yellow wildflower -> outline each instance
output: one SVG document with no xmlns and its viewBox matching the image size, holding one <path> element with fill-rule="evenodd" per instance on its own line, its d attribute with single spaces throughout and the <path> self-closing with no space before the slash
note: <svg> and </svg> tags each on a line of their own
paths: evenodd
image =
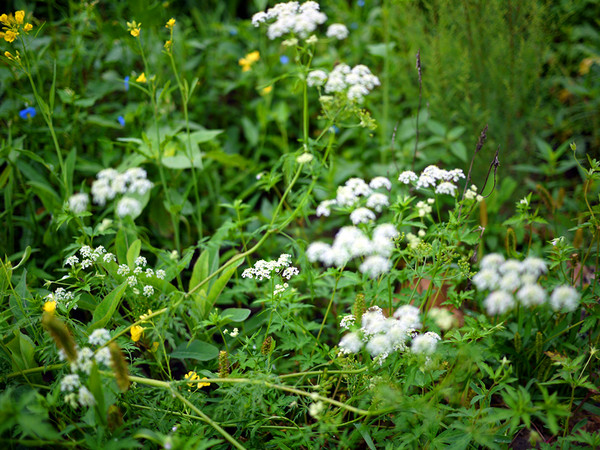
<svg viewBox="0 0 600 450">
<path fill-rule="evenodd" d="M 240 58 L 238 62 L 241 67 L 242 65 L 242 71 L 245 72 L 250 70 L 252 65 L 260 59 L 260 55 L 259 51 L 254 51 L 252 52 L 247 54 L 244 58 Z"/>
<path fill-rule="evenodd" d="M 133 22 L 127 22 L 127 26 L 128 30 L 132 36 L 137 37 L 139 36 L 141 27 L 141 23 L 137 23 L 136 21 L 131 21 Z"/>
<path fill-rule="evenodd" d="M 33 29 L 33 25 L 29 23 L 26 23 L 23 28 L 24 31 L 27 32 L 31 31 Z"/>
<path fill-rule="evenodd" d="M 273 87 L 272 85 L 268 86 L 267 86 L 261 90 L 261 94 L 263 95 L 267 95 L 268 94 L 272 91 Z"/>
<path fill-rule="evenodd" d="M 165 26 L 167 28 L 173 28 L 176 22 L 177 21 L 173 18 L 169 19 L 171 20 L 168 20 Z"/>
<path fill-rule="evenodd" d="M 200 380 L 200 378 L 196 372 L 195 371 L 191 371 L 185 375 L 185 379 L 193 382 L 191 383 L 187 383 L 189 387 L 193 387 L 196 381 Z M 201 381 L 197 383 L 197 388 L 200 388 L 206 386 L 210 386 L 210 383 L 206 382 L 201 382 Z M 202 380 L 208 379 L 207 378 L 207 377 L 203 377 Z"/>
<path fill-rule="evenodd" d="M 5 25 L 8 26 L 10 25 L 9 19 L 7 15 L 8 14 L 3 14 L 1 15 L 0 16 L 0 22 Z"/>
<path fill-rule="evenodd" d="M 134 325 L 136 326 L 131 327 L 130 331 L 131 335 L 131 338 L 133 342 L 138 342 L 140 339 L 143 333 L 144 328 L 138 325 Z"/>
<path fill-rule="evenodd" d="M 167 40 L 164 45 L 164 47 L 168 53 L 171 49 L 173 43 L 172 40 Z"/>
<path fill-rule="evenodd" d="M 136 78 L 136 82 L 141 83 L 146 83 L 147 81 L 146 77 L 144 72 Z"/>
<path fill-rule="evenodd" d="M 155 342 L 157 341 L 153 342 L 152 347 L 151 346 L 150 351 L 154 353 L 158 350 L 159 346 L 159 342 Z"/>
<path fill-rule="evenodd" d="M 4 38 L 7 42 L 11 43 L 15 40 L 18 35 L 19 34 L 11 30 L 7 30 L 4 34 Z"/>
<path fill-rule="evenodd" d="M 46 301 L 43 306 L 43 310 L 48 313 L 53 315 L 56 309 L 56 301 L 50 300 L 51 301 Z"/>
<path fill-rule="evenodd" d="M 15 19 L 17 24 L 22 24 L 24 19 L 25 14 L 26 13 L 22 10 L 15 12 Z"/>
</svg>

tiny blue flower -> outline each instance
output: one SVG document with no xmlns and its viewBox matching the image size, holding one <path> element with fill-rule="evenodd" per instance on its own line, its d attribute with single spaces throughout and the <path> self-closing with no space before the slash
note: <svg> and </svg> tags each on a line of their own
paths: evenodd
<svg viewBox="0 0 600 450">
<path fill-rule="evenodd" d="M 129 89 L 129 83 L 130 77 L 128 76 L 127 75 L 124 79 L 124 85 L 125 91 L 128 91 Z"/>
<path fill-rule="evenodd" d="M 289 63 L 289 57 L 285 55 L 281 55 L 283 56 L 280 56 L 280 60 L 281 64 L 285 64 L 284 65 Z"/>
<path fill-rule="evenodd" d="M 236 28 L 233 28 L 229 30 L 229 34 L 232 36 L 234 36 L 238 34 L 238 32 Z"/>
<path fill-rule="evenodd" d="M 19 114 L 21 118 L 26 120 L 34 117 L 37 113 L 35 108 L 30 106 L 20 111 Z"/>
<path fill-rule="evenodd" d="M 122 128 L 123 127 L 124 127 L 126 122 L 125 121 L 124 117 L 122 116 L 118 116 L 118 121 Z"/>
<path fill-rule="evenodd" d="M 363 7 L 365 5 L 365 1 L 363 0 L 358 0 L 357 3 L 357 4 L 359 7 Z"/>
<path fill-rule="evenodd" d="M 340 130 L 339 129 L 336 125 L 332 125 L 329 129 L 329 131 L 335 134 L 338 134 Z"/>
</svg>

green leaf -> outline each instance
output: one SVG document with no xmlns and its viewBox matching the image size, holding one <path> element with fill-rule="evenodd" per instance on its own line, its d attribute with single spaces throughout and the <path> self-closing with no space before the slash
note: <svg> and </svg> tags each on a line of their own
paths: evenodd
<svg viewBox="0 0 600 450">
<path fill-rule="evenodd" d="M 118 286 L 103 299 L 94 311 L 93 315 L 92 324 L 88 327 L 88 331 L 92 331 L 95 329 L 104 327 L 109 321 L 116 310 L 127 287 L 127 282 L 124 282 Z"/>
<path fill-rule="evenodd" d="M 132 243 L 127 252 L 127 258 L 126 256 L 128 266 L 131 268 L 135 265 L 135 260 L 139 257 L 141 248 L 141 240 L 138 239 Z"/>
<path fill-rule="evenodd" d="M 242 264 L 243 260 L 242 258 L 235 263 L 228 269 L 222 273 L 220 277 L 215 281 L 208 292 L 207 296 L 203 300 L 199 306 L 200 308 L 200 317 L 206 317 L 216 301 L 216 300 L 235 271 L 236 271 L 238 266 Z"/>
<path fill-rule="evenodd" d="M 204 250 L 198 258 L 194 266 L 192 274 L 189 283 L 188 292 L 197 286 L 202 280 L 206 279 L 209 275 L 209 253 L 208 249 Z"/>
<path fill-rule="evenodd" d="M 387 44 L 383 43 L 368 45 L 367 49 L 372 56 L 386 57 L 395 47 L 395 42 L 390 42 Z"/>
<path fill-rule="evenodd" d="M 97 365 L 94 363 L 91 370 L 90 375 L 88 379 L 88 384 L 90 391 L 94 397 L 95 401 L 94 409 L 96 413 L 97 420 L 103 425 L 107 425 L 107 411 L 103 389 L 102 382 Z"/>
<path fill-rule="evenodd" d="M 194 340 L 188 344 L 184 342 L 175 349 L 171 354 L 171 358 L 184 359 L 193 359 L 201 361 L 208 361 L 217 358 L 219 352 L 218 348 L 208 343 L 197 340 Z"/>
<path fill-rule="evenodd" d="M 212 151 L 204 154 L 205 158 L 214 160 L 226 166 L 233 167 L 238 167 L 243 168 L 247 170 L 252 170 L 253 163 L 242 156 L 238 154 L 229 154 L 222 151 Z"/>
<path fill-rule="evenodd" d="M 249 317 L 251 313 L 251 309 L 241 308 L 229 308 L 222 311 L 221 314 L 222 317 L 230 319 L 233 322 L 241 322 L 245 320 Z"/>
<path fill-rule="evenodd" d="M 208 142 L 214 140 L 219 134 L 223 133 L 223 130 L 206 130 L 202 130 L 196 131 L 190 134 L 190 139 L 192 143 L 198 144 Z M 188 139 L 184 135 L 180 135 L 180 139 Z"/>
<path fill-rule="evenodd" d="M 241 123 L 244 134 L 247 140 L 250 147 L 254 147 L 258 144 L 259 138 L 259 130 L 258 126 L 251 121 L 248 117 L 244 116 L 241 119 Z"/>
<path fill-rule="evenodd" d="M 467 162 L 468 157 L 467 153 L 467 149 L 463 143 L 459 141 L 455 141 L 455 142 L 450 143 L 450 148 L 451 152 L 463 162 Z"/>
</svg>

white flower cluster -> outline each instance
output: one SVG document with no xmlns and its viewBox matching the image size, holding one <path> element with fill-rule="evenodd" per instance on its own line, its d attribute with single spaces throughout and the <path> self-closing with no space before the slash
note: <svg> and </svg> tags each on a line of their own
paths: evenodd
<svg viewBox="0 0 600 450">
<path fill-rule="evenodd" d="M 398 180 L 405 184 L 411 184 L 415 183 L 416 188 L 420 189 L 422 188 L 435 187 L 435 194 L 444 194 L 454 196 L 458 188 L 456 184 L 460 178 L 466 178 L 462 170 L 463 169 L 454 169 L 449 171 L 439 168 L 435 165 L 430 165 L 423 170 L 418 177 L 413 171 L 405 171 L 400 174 Z"/>
<path fill-rule="evenodd" d="M 315 31 L 318 25 L 322 24 L 327 20 L 327 16 L 319 10 L 320 8 L 318 3 L 314 1 L 307 1 L 301 4 L 296 1 L 292 1 L 285 3 L 280 3 L 269 9 L 265 12 L 259 12 L 253 15 L 252 20 L 252 24 L 257 27 L 264 23 L 271 22 L 268 27 L 267 35 L 270 40 L 278 38 L 290 33 L 297 35 L 302 38 L 306 38 L 311 33 Z"/>
<path fill-rule="evenodd" d="M 141 203 L 130 195 L 134 194 L 143 195 L 153 187 L 153 183 L 147 179 L 147 174 L 145 170 L 138 167 L 127 169 L 123 174 L 112 168 L 101 170 L 96 176 L 97 180 L 93 182 L 91 190 L 94 203 L 104 206 L 108 200 L 112 200 L 118 195 L 125 195 L 119 201 L 117 205 L 117 214 L 121 217 L 140 214 L 142 208 Z"/>
<path fill-rule="evenodd" d="M 89 203 L 89 198 L 88 194 L 84 193 L 77 193 L 73 195 L 68 199 L 68 206 L 70 211 L 74 214 L 78 215 L 86 211 Z"/>
<path fill-rule="evenodd" d="M 61 379 L 60 386 L 61 392 L 65 392 L 65 402 L 75 409 L 80 405 L 83 407 L 92 407 L 95 403 L 95 399 L 86 386 L 82 384 L 81 377 L 84 375 L 90 375 L 94 362 L 99 365 L 108 367 L 112 364 L 110 350 L 104 346 L 111 338 L 108 330 L 102 328 L 94 330 L 89 336 L 88 339 L 89 344 L 101 347 L 94 352 L 91 348 L 87 347 L 77 350 L 77 359 L 70 364 L 71 374 L 66 375 Z"/>
<path fill-rule="evenodd" d="M 394 351 L 405 351 L 409 348 L 408 344 L 411 340 L 410 348 L 413 353 L 428 356 L 434 352 L 438 342 L 441 338 L 436 333 L 430 332 L 418 335 L 417 331 L 422 326 L 419 315 L 419 309 L 410 305 L 403 305 L 395 312 L 392 318 L 386 318 L 380 308 L 376 306 L 369 308 L 362 316 L 360 328 L 343 336 L 339 344 L 340 354 L 358 353 L 364 345 L 370 355 L 381 364 Z M 342 320 L 346 329 L 351 328 L 355 320 L 354 316 L 345 316 Z"/>
<path fill-rule="evenodd" d="M 367 66 L 361 64 L 352 68 L 346 64 L 341 63 L 337 65 L 329 74 L 322 70 L 317 70 L 310 72 L 307 76 L 307 82 L 308 86 L 324 86 L 325 93 L 332 94 L 345 94 L 349 100 L 359 103 L 363 101 L 364 97 L 370 93 L 375 87 L 380 85 L 380 81 L 377 76 L 373 75 Z"/>
<path fill-rule="evenodd" d="M 45 301 L 56 301 L 57 305 L 61 304 L 65 306 L 66 309 L 77 309 L 77 303 L 73 293 L 68 291 L 61 287 L 58 287 L 54 292 L 49 294 L 45 297 Z"/>
<path fill-rule="evenodd" d="M 155 271 L 150 268 L 146 268 L 147 264 L 147 258 L 140 256 L 134 261 L 135 267 L 132 271 L 129 266 L 125 264 L 118 265 L 117 274 L 121 276 L 128 276 L 127 280 L 130 287 L 134 288 L 134 293 L 139 294 L 139 290 L 135 287 L 139 284 L 144 284 L 143 289 L 143 295 L 148 297 L 154 294 L 154 289 L 151 285 L 146 285 L 140 277 L 143 275 L 145 280 L 152 278 L 163 279 L 166 275 L 165 271 L 161 269 Z M 81 264 L 76 254 L 66 258 L 65 265 L 75 268 L 79 263 L 81 271 L 91 267 L 96 263 L 102 262 L 108 264 L 112 262 L 116 262 L 116 257 L 113 253 L 107 252 L 103 246 L 99 246 L 94 249 L 86 244 L 80 248 L 79 253 L 81 257 Z M 47 296 L 47 300 L 61 300 L 56 298 L 51 298 Z"/>
<path fill-rule="evenodd" d="M 347 226 L 340 229 L 336 235 L 332 246 L 322 242 L 315 242 L 309 245 L 306 252 L 307 258 L 312 262 L 318 261 L 328 266 L 344 267 L 352 258 L 361 257 L 366 257 L 359 270 L 374 278 L 389 271 L 391 267 L 390 256 L 395 246 L 394 239 L 399 233 L 392 224 L 383 223 L 377 226 L 373 231 L 371 239 L 357 227 Z"/>
<path fill-rule="evenodd" d="M 264 279 L 270 279 L 276 273 L 289 280 L 293 275 L 297 275 L 299 273 L 298 269 L 294 267 L 290 267 L 291 263 L 291 255 L 287 254 L 281 254 L 278 259 L 269 261 L 261 260 L 257 261 L 254 265 L 254 267 L 245 269 L 242 273 L 242 278 L 255 278 L 260 281 Z"/>
<path fill-rule="evenodd" d="M 513 309 L 519 303 L 524 306 L 528 307 L 545 304 L 547 300 L 547 294 L 545 290 L 538 282 L 540 277 L 547 272 L 546 264 L 542 259 L 535 257 L 527 257 L 523 262 L 513 259 L 506 260 L 501 254 L 492 253 L 481 259 L 480 270 L 472 279 L 473 284 L 481 291 L 487 290 L 491 292 L 483 302 L 489 315 L 503 314 Z M 576 289 L 566 285 L 555 288 L 549 299 L 550 307 L 555 311 L 573 311 L 578 307 L 580 296 Z"/>
<path fill-rule="evenodd" d="M 345 25 L 336 23 L 329 26 L 326 35 L 329 38 L 334 38 L 340 40 L 342 40 L 348 37 L 349 33 L 348 29 Z"/>
<path fill-rule="evenodd" d="M 344 208 L 354 208 L 360 201 L 362 196 L 366 199 L 365 203 L 366 207 L 360 207 L 353 212 L 350 217 L 353 224 L 366 223 L 375 219 L 375 214 L 371 211 L 382 212 L 383 208 L 389 206 L 389 199 L 386 194 L 378 192 L 374 192 L 374 190 L 384 188 L 391 191 L 391 183 L 386 177 L 375 177 L 368 185 L 362 178 L 351 178 L 347 180 L 344 186 L 339 186 L 337 190 L 336 198 L 323 201 L 318 206 L 316 210 L 316 215 L 328 217 L 331 213 L 331 207 L 336 206 Z"/>
</svg>

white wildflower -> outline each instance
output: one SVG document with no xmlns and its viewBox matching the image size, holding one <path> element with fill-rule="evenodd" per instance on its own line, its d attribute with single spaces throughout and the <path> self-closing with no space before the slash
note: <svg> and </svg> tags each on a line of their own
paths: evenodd
<svg viewBox="0 0 600 450">
<path fill-rule="evenodd" d="M 136 199 L 129 197 L 122 197 L 117 204 L 117 209 L 116 211 L 118 216 L 122 218 L 128 216 L 137 216 L 141 213 L 142 207 L 141 203 Z"/>
<path fill-rule="evenodd" d="M 318 86 L 323 86 L 327 80 L 328 76 L 326 72 L 322 70 L 315 70 L 310 72 L 307 76 L 306 82 L 309 87 Z"/>
<path fill-rule="evenodd" d="M 329 25 L 326 35 L 329 38 L 335 38 L 339 40 L 342 40 L 348 37 L 349 33 L 349 32 L 346 26 L 342 24 L 336 24 Z"/>
<path fill-rule="evenodd" d="M 338 345 L 342 354 L 357 353 L 359 352 L 363 345 L 362 341 L 357 333 L 348 333 L 343 336 Z"/>
<path fill-rule="evenodd" d="M 110 351 L 108 347 L 103 347 L 96 351 L 96 352 L 94 357 L 97 363 L 102 365 L 109 366 L 112 364 L 111 359 Z"/>
<path fill-rule="evenodd" d="M 73 267 L 73 266 L 79 262 L 79 260 L 77 256 L 75 255 L 71 255 L 73 256 L 68 257 L 65 262 L 65 265 Z"/>
<path fill-rule="evenodd" d="M 89 198 L 88 194 L 84 193 L 78 193 L 71 196 L 68 201 L 68 206 L 70 211 L 74 214 L 78 215 L 86 211 L 89 203 Z"/>
<path fill-rule="evenodd" d="M 496 271 L 500 269 L 498 268 L 505 262 L 505 258 L 501 255 L 497 253 L 490 253 L 492 254 L 485 255 L 482 259 L 480 263 L 481 269 L 488 269 Z"/>
<path fill-rule="evenodd" d="M 369 208 L 373 209 L 380 214 L 383 208 L 389 206 L 389 200 L 387 195 L 380 193 L 373 193 L 368 197 L 366 205 L 368 209 Z"/>
<path fill-rule="evenodd" d="M 306 152 L 304 153 L 303 153 L 296 158 L 296 162 L 299 164 L 305 164 L 310 162 L 314 159 L 313 155 L 307 152 Z"/>
<path fill-rule="evenodd" d="M 574 311 L 578 307 L 580 296 L 577 290 L 569 285 L 564 285 L 559 287 L 555 288 L 551 295 L 550 300 L 550 304 L 553 310 L 557 311 L 561 310 L 571 312 L 569 311 Z"/>
<path fill-rule="evenodd" d="M 516 296 L 520 303 L 525 306 L 529 306 L 540 305 L 544 303 L 546 299 L 546 293 L 544 289 L 540 286 L 536 284 L 526 284 L 517 292 Z"/>
<path fill-rule="evenodd" d="M 484 301 L 484 305 L 489 315 L 503 314 L 512 309 L 515 305 L 515 303 L 512 295 L 504 291 L 501 290 L 490 293 Z"/>
<path fill-rule="evenodd" d="M 364 262 L 360 265 L 359 270 L 363 273 L 367 274 L 372 278 L 376 278 L 382 274 L 388 272 L 391 268 L 391 261 L 386 258 L 379 255 L 373 255 L 366 258 Z"/>
<path fill-rule="evenodd" d="M 340 322 L 340 327 L 341 327 L 348 330 L 353 326 L 356 320 L 355 316 L 351 314 L 343 317 Z"/>
<path fill-rule="evenodd" d="M 392 186 L 391 182 L 388 178 L 381 176 L 379 176 L 374 178 L 370 181 L 369 186 L 372 189 L 378 189 L 383 187 L 389 191 L 391 190 Z"/>
<path fill-rule="evenodd" d="M 104 328 L 100 328 L 93 331 L 88 338 L 88 342 L 92 345 L 97 345 L 101 346 L 110 340 L 110 332 Z"/>
<path fill-rule="evenodd" d="M 143 295 L 147 297 L 148 297 L 154 294 L 154 290 L 153 286 L 149 285 L 145 285 L 143 289 Z"/>
<path fill-rule="evenodd" d="M 354 225 L 361 223 L 367 223 L 376 219 L 375 213 L 369 209 L 364 207 L 359 207 L 353 211 L 350 215 L 350 219 Z"/>
<path fill-rule="evenodd" d="M 94 405 L 95 404 L 95 400 L 93 396 L 89 390 L 84 386 L 81 386 L 79 390 L 78 399 L 80 405 L 85 407 L 87 406 L 89 407 Z"/>
<path fill-rule="evenodd" d="M 384 354 L 388 355 L 392 348 L 389 338 L 384 334 L 379 334 L 372 337 L 366 345 L 366 348 L 372 357 L 375 357 Z"/>
<path fill-rule="evenodd" d="M 500 278 L 495 270 L 487 269 L 482 269 L 473 277 L 472 281 L 479 291 L 486 290 L 494 290 L 498 288 L 500 280 Z"/>
<path fill-rule="evenodd" d="M 413 183 L 411 182 L 417 181 L 418 177 L 413 171 L 403 171 L 399 176 L 398 180 L 403 183 L 406 184 Z"/>
<path fill-rule="evenodd" d="M 60 390 L 63 392 L 72 392 L 76 390 L 80 385 L 80 380 L 79 375 L 75 374 L 70 374 L 63 377 L 60 383 Z"/>
<path fill-rule="evenodd" d="M 452 196 L 454 196 L 456 192 L 457 188 L 457 186 L 450 182 L 441 182 L 436 188 L 435 191 L 436 194 L 444 194 Z"/>
<path fill-rule="evenodd" d="M 427 332 L 427 333 L 419 335 L 413 338 L 411 346 L 411 351 L 416 354 L 429 355 L 435 352 L 437 344 L 441 339 L 437 333 L 433 332 Z"/>
<path fill-rule="evenodd" d="M 316 213 L 317 217 L 326 216 L 324 217 L 329 217 L 331 212 L 330 207 L 337 204 L 337 201 L 334 199 L 330 200 L 326 200 L 320 203 L 316 209 Z"/>
</svg>

